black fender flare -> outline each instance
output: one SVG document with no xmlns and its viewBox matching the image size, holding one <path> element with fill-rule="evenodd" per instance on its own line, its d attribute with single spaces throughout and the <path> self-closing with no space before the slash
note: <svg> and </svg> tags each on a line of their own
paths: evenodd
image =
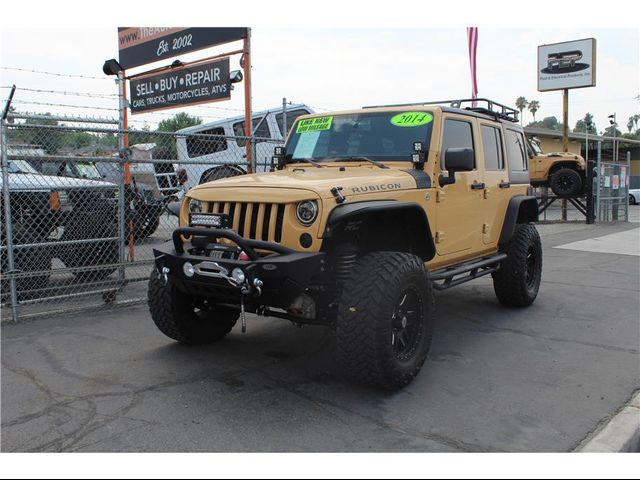
<svg viewBox="0 0 640 480">
<path fill-rule="evenodd" d="M 224 168 L 228 168 L 234 170 L 236 174 L 230 176 L 238 176 L 243 175 L 247 173 L 240 165 L 232 164 L 223 164 L 219 165 L 215 165 L 208 169 L 204 171 L 201 175 L 199 180 L 199 184 L 203 183 L 205 177 L 216 170 Z M 224 178 L 229 178 L 227 177 L 221 177 Z"/>
<path fill-rule="evenodd" d="M 503 225 L 499 241 L 499 246 L 502 247 L 509 244 L 515 232 L 517 224 L 520 224 L 538 221 L 538 205 L 537 200 L 534 196 L 518 195 L 511 198 L 507 207 Z"/>
<path fill-rule="evenodd" d="M 342 204 L 334 208 L 330 214 L 322 238 L 329 239 L 346 230 L 359 228 L 358 225 L 374 216 L 389 215 L 397 221 L 401 219 L 405 225 L 410 225 L 408 241 L 416 255 L 426 261 L 430 260 L 437 254 L 428 218 L 424 210 L 419 204 L 411 202 L 400 202 L 392 200 L 380 200 L 378 201 L 367 201 Z"/>
</svg>

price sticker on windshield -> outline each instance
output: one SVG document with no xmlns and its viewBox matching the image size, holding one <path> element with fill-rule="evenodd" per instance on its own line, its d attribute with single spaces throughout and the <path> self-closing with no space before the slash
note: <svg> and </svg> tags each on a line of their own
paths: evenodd
<svg viewBox="0 0 640 480">
<path fill-rule="evenodd" d="M 301 133 L 322 131 L 329 130 L 331 127 L 333 119 L 333 116 L 327 116 L 325 117 L 319 117 L 300 120 L 297 125 L 296 133 Z"/>
<path fill-rule="evenodd" d="M 404 112 L 394 116 L 390 119 L 390 123 L 395 126 L 402 127 L 414 127 L 424 125 L 429 123 L 433 121 L 433 115 L 427 112 Z"/>
</svg>

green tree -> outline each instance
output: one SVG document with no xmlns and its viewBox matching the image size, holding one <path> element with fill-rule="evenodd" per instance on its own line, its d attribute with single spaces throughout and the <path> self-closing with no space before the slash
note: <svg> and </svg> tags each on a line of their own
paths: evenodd
<svg viewBox="0 0 640 480">
<path fill-rule="evenodd" d="M 586 129 L 586 124 L 590 124 L 589 130 L 588 130 L 590 134 L 597 135 L 597 129 L 595 124 L 593 121 L 593 115 L 587 113 L 584 118 L 577 121 L 573 131 L 577 133 L 584 133 Z"/>
<path fill-rule="evenodd" d="M 51 113 L 47 113 L 35 118 L 28 118 L 20 127 L 9 129 L 9 139 L 11 143 L 22 143 L 40 147 L 48 154 L 52 155 L 57 153 L 64 144 L 64 132 L 60 130 L 45 128 L 49 126 L 58 126 L 58 121 L 45 117 L 50 117 Z"/>
<path fill-rule="evenodd" d="M 535 122 L 535 116 L 540 107 L 540 102 L 536 100 L 531 100 L 529 103 L 528 108 L 531 113 L 532 113 L 534 122 Z"/>
<path fill-rule="evenodd" d="M 202 122 L 201 118 L 190 115 L 184 112 L 180 112 L 172 117 L 164 120 L 159 123 L 157 131 L 173 133 L 184 128 L 201 124 Z M 177 152 L 176 139 L 174 136 L 162 135 L 157 135 L 155 139 L 147 141 L 149 142 L 154 141 L 157 146 L 153 153 L 154 158 L 173 159 L 177 159 Z"/>
<path fill-rule="evenodd" d="M 158 131 L 167 132 L 175 132 L 181 129 L 201 124 L 202 120 L 198 117 L 192 116 L 184 112 L 180 112 L 172 117 L 161 121 L 158 127 Z"/>
<path fill-rule="evenodd" d="M 528 103 L 527 99 L 523 96 L 519 96 L 516 100 L 515 104 L 518 109 L 520 112 L 520 116 L 521 126 L 522 124 L 522 116 L 523 110 L 527 107 Z"/>
<path fill-rule="evenodd" d="M 618 129 L 617 129 L 615 125 L 611 125 L 605 129 L 603 133 L 603 136 L 608 136 L 613 137 L 613 136 L 619 137 L 622 136 L 622 132 Z M 615 135 L 614 135 L 614 131 L 615 131 Z"/>
</svg>

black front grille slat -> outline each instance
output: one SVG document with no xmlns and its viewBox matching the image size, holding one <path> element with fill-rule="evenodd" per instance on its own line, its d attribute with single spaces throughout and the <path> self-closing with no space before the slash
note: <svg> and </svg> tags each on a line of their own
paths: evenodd
<svg viewBox="0 0 640 480">
<path fill-rule="evenodd" d="M 229 218 L 230 216 L 232 223 L 234 218 L 236 207 L 236 203 L 232 202 L 230 203 Z"/>
<path fill-rule="evenodd" d="M 267 241 L 269 240 L 268 236 L 269 232 L 271 212 L 272 208 L 272 204 L 265 204 L 264 215 L 263 226 L 261 234 L 261 237 L 263 241 Z"/>
<path fill-rule="evenodd" d="M 242 236 L 244 236 L 244 227 L 246 216 L 247 207 L 248 203 L 241 203 L 241 208 L 239 221 L 238 230 L 238 234 Z"/>
<path fill-rule="evenodd" d="M 279 204 L 277 208 L 278 208 L 276 219 L 275 236 L 275 242 L 280 243 L 282 239 L 282 230 L 283 226 L 284 216 L 285 205 Z"/>
<path fill-rule="evenodd" d="M 252 213 L 250 223 L 250 230 L 249 237 L 252 239 L 257 239 L 257 233 L 256 235 L 258 217 L 259 211 L 259 204 L 254 203 L 252 206 Z"/>
</svg>

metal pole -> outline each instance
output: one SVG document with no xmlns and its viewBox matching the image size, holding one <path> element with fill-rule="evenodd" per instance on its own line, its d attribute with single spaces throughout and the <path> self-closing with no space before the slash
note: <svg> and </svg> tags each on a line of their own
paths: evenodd
<svg viewBox="0 0 640 480">
<path fill-rule="evenodd" d="M 119 72 L 117 81 L 119 92 L 119 126 L 118 145 L 120 154 L 119 171 L 120 176 L 118 185 L 119 189 L 118 204 L 118 225 L 119 247 L 119 258 L 118 277 L 120 284 L 124 284 L 125 278 L 125 269 L 124 264 L 126 260 L 125 250 L 126 238 L 126 229 L 125 198 L 126 192 L 125 185 L 126 181 L 125 162 L 126 158 L 127 139 L 125 137 L 127 118 L 126 117 L 125 77 L 124 71 Z"/>
<path fill-rule="evenodd" d="M 586 198 L 586 224 L 593 224 L 595 219 L 594 216 L 594 194 L 593 190 L 594 178 L 594 164 L 593 160 L 587 161 L 586 184 L 585 188 Z"/>
<path fill-rule="evenodd" d="M 568 104 L 569 90 L 564 88 L 563 93 L 563 152 L 568 152 Z"/>
<path fill-rule="evenodd" d="M 625 193 L 624 197 L 625 209 L 625 222 L 629 222 L 629 187 L 631 160 L 631 154 L 629 150 L 627 153 L 627 158 L 625 176 Z"/>
<path fill-rule="evenodd" d="M 286 139 L 287 133 L 288 132 L 287 125 L 287 116 L 286 107 L 287 103 L 286 101 L 286 97 L 283 97 L 283 128 L 282 135 L 283 139 Z"/>
<path fill-rule="evenodd" d="M 602 142 L 598 139 L 597 146 L 596 169 L 597 188 L 596 189 L 596 214 L 599 221 L 603 220 L 601 216 L 600 194 L 603 183 L 601 164 Z"/>
<path fill-rule="evenodd" d="M 9 185 L 8 162 L 7 142 L 8 142 L 7 128 L 5 122 L 5 118 L 0 118 L 0 150 L 2 177 L 2 190 L 4 206 L 5 228 L 6 243 L 7 248 L 8 270 L 10 274 L 15 272 L 15 262 L 13 240 Z M 15 324 L 18 320 L 17 289 L 15 277 L 11 276 L 9 281 L 10 291 L 12 319 Z M 8 111 L 9 105 L 5 109 L 5 115 Z"/>
<path fill-rule="evenodd" d="M 247 137 L 246 142 L 246 154 L 248 173 L 253 173 L 255 161 L 252 154 L 253 148 L 252 141 L 252 102 L 251 79 L 251 62 L 250 45 L 251 29 L 247 27 L 247 36 L 244 40 L 243 54 L 244 86 L 245 108 L 245 136 Z"/>
</svg>

